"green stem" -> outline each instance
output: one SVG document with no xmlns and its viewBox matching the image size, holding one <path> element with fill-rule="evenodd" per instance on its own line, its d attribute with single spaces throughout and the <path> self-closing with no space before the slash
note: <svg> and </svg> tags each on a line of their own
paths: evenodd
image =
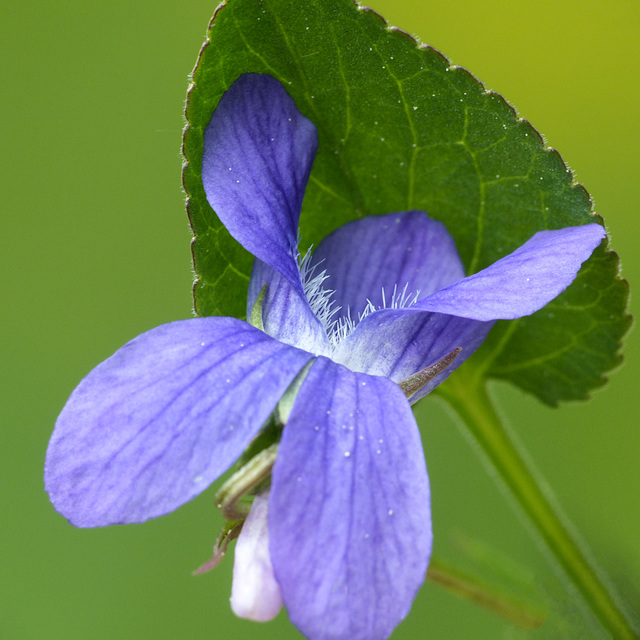
<svg viewBox="0 0 640 640">
<path fill-rule="evenodd" d="M 583 544 L 578 542 L 570 531 L 566 519 L 543 484 L 538 481 L 537 475 L 521 454 L 518 447 L 504 427 L 487 392 L 486 383 L 473 376 L 473 370 L 463 367 L 438 388 L 439 394 L 448 402 L 462 420 L 472 438 L 479 446 L 539 534 L 546 548 L 562 569 L 564 577 L 569 579 L 569 590 L 578 589 L 586 604 L 608 632 L 617 640 L 637 640 L 640 636 L 634 624 L 622 608 L 607 582 L 591 560 Z"/>
</svg>

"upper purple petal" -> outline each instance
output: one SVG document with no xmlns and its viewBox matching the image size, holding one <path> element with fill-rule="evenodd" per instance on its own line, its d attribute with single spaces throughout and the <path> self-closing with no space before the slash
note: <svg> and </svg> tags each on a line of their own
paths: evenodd
<svg viewBox="0 0 640 640">
<path fill-rule="evenodd" d="M 288 281 L 282 275 L 257 258 L 254 262 L 248 290 L 247 317 L 250 317 L 255 303 L 262 288 L 266 285 L 265 295 L 262 304 L 262 319 L 264 331 L 275 339 L 300 348 L 314 354 L 325 353 L 329 348 L 328 340 L 323 326 L 311 309 L 306 296 L 301 297 Z"/>
<path fill-rule="evenodd" d="M 326 269 L 328 277 L 323 286 L 334 291 L 333 300 L 341 309 L 340 315 L 346 315 L 348 309 L 353 320 L 357 319 L 370 301 L 376 308 L 389 305 L 396 291 L 397 296 L 406 288 L 407 295 L 419 293 L 422 298 L 463 278 L 464 270 L 451 236 L 443 224 L 430 218 L 421 210 L 377 216 L 371 216 L 345 224 L 324 239 L 313 255 L 312 262 L 319 269 Z"/>
<path fill-rule="evenodd" d="M 238 79 L 222 97 L 204 133 L 202 168 L 203 185 L 209 202 L 222 222 L 234 238 L 246 249 L 286 277 L 302 295 L 302 289 L 296 261 L 298 223 L 303 197 L 317 148 L 317 133 L 314 124 L 299 112 L 293 100 L 279 82 L 268 75 L 245 74 Z"/>
<path fill-rule="evenodd" d="M 205 489 L 234 462 L 258 431 L 298 372 L 310 358 L 310 354 L 278 342 L 237 319 L 213 317 L 180 321 L 158 327 L 137 337 L 96 368 L 76 388 L 59 417 L 48 448 L 45 470 L 45 486 L 56 509 L 77 526 L 99 526 L 121 523 L 139 522 L 170 512 Z"/>
<path fill-rule="evenodd" d="M 482 321 L 518 318 L 536 312 L 568 287 L 575 278 L 582 263 L 586 261 L 605 235 L 604 227 L 594 223 L 580 226 L 539 232 L 515 251 L 485 269 L 462 280 L 418 302 L 413 308 L 449 314 Z"/>
<path fill-rule="evenodd" d="M 311 640 L 381 640 L 388 637 L 396 625 L 405 617 L 425 576 L 432 543 L 428 481 L 419 433 L 408 403 L 398 386 L 386 379 L 355 373 L 321 356 L 313 364 L 301 388 L 284 431 L 273 473 L 269 513 L 271 559 L 291 621 Z"/>
</svg>

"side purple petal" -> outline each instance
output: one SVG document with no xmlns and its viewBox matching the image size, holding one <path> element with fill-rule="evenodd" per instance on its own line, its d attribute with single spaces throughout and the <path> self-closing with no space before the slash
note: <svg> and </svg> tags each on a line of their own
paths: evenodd
<svg viewBox="0 0 640 640">
<path fill-rule="evenodd" d="M 302 201 L 317 148 L 317 133 L 314 124 L 299 112 L 293 100 L 279 82 L 268 75 L 245 74 L 238 79 L 222 97 L 204 133 L 202 168 L 203 184 L 209 203 L 230 233 L 243 247 L 281 273 L 302 293 L 296 260 L 297 233 Z"/>
<path fill-rule="evenodd" d="M 56 509 L 74 525 L 84 527 L 139 522 L 168 513 L 200 493 L 235 461 L 263 424 L 294 377 L 311 357 L 309 353 L 281 344 L 240 320 L 216 317 L 187 320 L 164 325 L 139 336 L 93 370 L 74 391 L 58 419 L 48 448 L 45 469 L 45 486 Z"/>
<path fill-rule="evenodd" d="M 494 323 L 477 321 L 455 316 L 415 310 L 415 305 L 407 309 L 386 309 L 375 312 L 363 319 L 351 334 L 337 346 L 333 359 L 355 371 L 387 377 L 397 383 L 434 363 L 459 346 L 463 349 L 450 366 L 411 397 L 412 403 L 422 398 L 442 382 L 481 345 Z"/>
<path fill-rule="evenodd" d="M 330 347 L 324 328 L 311 309 L 306 296 L 301 297 L 287 279 L 262 261 L 255 259 L 249 285 L 247 308 L 247 317 L 251 317 L 252 310 L 262 288 L 267 285 L 262 305 L 262 319 L 264 330 L 267 334 L 280 341 L 303 349 L 314 354 L 327 353 Z"/>
<path fill-rule="evenodd" d="M 311 640 L 381 640 L 387 637 L 408 612 L 425 575 L 432 544 L 428 481 L 418 428 L 406 399 L 397 385 L 385 379 L 355 373 L 321 356 L 312 366 L 299 393 L 284 431 L 273 473 L 269 512 L 271 559 L 291 621 Z"/>
<path fill-rule="evenodd" d="M 420 293 L 421 299 L 463 278 L 465 274 L 453 240 L 443 224 L 430 218 L 422 211 L 409 211 L 401 213 L 367 217 L 344 225 L 325 238 L 319 245 L 312 258 L 318 270 L 326 270 L 329 275 L 323 286 L 334 291 L 333 300 L 341 309 L 340 315 L 346 315 L 348 308 L 354 321 L 370 302 L 376 307 L 390 306 L 395 292 L 396 303 L 406 287 L 406 294 Z"/>
<path fill-rule="evenodd" d="M 518 318 L 536 312 L 568 287 L 575 278 L 581 265 L 591 254 L 605 236 L 605 228 L 595 223 L 575 227 L 539 232 L 514 252 L 485 269 L 462 280 L 418 302 L 415 308 L 484 321 Z"/>
</svg>

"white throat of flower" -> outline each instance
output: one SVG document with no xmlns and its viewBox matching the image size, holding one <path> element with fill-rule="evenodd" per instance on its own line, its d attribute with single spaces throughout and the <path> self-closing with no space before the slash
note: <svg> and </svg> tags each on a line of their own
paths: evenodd
<svg viewBox="0 0 640 640">
<path fill-rule="evenodd" d="M 341 309 L 333 298 L 335 290 L 323 288 L 324 282 L 328 279 L 329 275 L 325 269 L 317 272 L 323 260 L 311 266 L 312 246 L 303 255 L 298 251 L 297 259 L 304 291 L 312 311 L 321 323 L 331 346 L 334 350 L 340 342 L 348 337 L 362 320 L 373 312 L 383 309 L 404 309 L 414 304 L 419 300 L 420 290 L 410 293 L 407 282 L 401 289 L 395 284 L 389 300 L 382 286 L 382 306 L 376 306 L 369 298 L 363 311 L 358 314 L 357 318 L 353 318 L 349 307 L 345 313 L 337 318 L 335 316 Z"/>
</svg>

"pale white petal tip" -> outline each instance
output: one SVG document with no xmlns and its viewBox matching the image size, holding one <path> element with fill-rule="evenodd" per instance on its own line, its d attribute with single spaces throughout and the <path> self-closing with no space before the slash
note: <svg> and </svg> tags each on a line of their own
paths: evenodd
<svg viewBox="0 0 640 640">
<path fill-rule="evenodd" d="M 264 493 L 256 497 L 236 544 L 231 601 L 231 608 L 238 617 L 263 622 L 273 619 L 279 612 L 283 604 L 281 591 L 274 575 L 269 552 L 268 519 L 268 493 Z"/>
</svg>

